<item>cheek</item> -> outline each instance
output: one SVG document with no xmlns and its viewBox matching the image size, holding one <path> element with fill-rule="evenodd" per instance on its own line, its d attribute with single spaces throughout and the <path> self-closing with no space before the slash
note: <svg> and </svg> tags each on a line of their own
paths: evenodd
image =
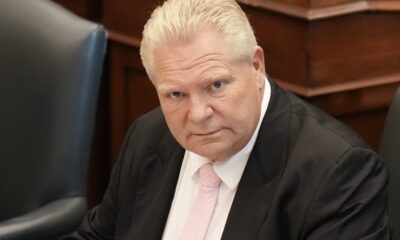
<svg viewBox="0 0 400 240">
<path fill-rule="evenodd" d="M 185 114 L 183 110 L 179 108 L 171 108 L 163 106 L 162 109 L 165 118 L 168 126 L 175 138 L 182 138 L 183 135 L 185 131 Z"/>
<path fill-rule="evenodd" d="M 169 126 L 175 129 L 182 125 L 182 121 L 179 112 L 175 111 L 165 111 L 164 114 L 166 120 Z"/>
<path fill-rule="evenodd" d="M 226 114 L 225 118 L 230 122 L 232 127 L 236 130 L 235 132 L 242 134 L 247 134 L 247 132 L 253 129 L 257 124 L 259 119 L 261 104 L 261 100 L 256 94 L 258 93 L 249 91 L 250 92 L 244 92 L 229 100 L 233 104 L 227 104 L 228 108 L 224 109 L 230 112 Z"/>
<path fill-rule="evenodd" d="M 161 109 L 164 115 L 168 122 L 168 119 L 179 119 L 182 114 L 182 107 L 179 106 L 183 104 L 180 104 L 180 103 L 176 101 L 176 102 L 166 99 L 160 99 L 160 103 Z"/>
</svg>

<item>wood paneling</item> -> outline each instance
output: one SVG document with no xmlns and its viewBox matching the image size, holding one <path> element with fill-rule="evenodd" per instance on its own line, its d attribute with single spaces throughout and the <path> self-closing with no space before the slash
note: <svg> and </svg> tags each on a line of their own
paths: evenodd
<svg viewBox="0 0 400 240">
<path fill-rule="evenodd" d="M 111 88 L 111 116 L 111 158 L 113 163 L 116 160 L 123 138 L 127 130 L 131 123 L 144 113 L 148 112 L 159 104 L 157 96 L 153 86 L 147 76 L 142 66 L 138 51 L 140 50 L 136 47 L 114 42 L 111 42 L 110 49 L 111 54 L 110 57 L 111 64 L 110 66 L 112 83 Z"/>
<path fill-rule="evenodd" d="M 323 109 L 331 114 L 351 127 L 363 137 L 374 149 L 378 150 L 380 140 L 385 119 L 387 111 L 393 96 L 399 84 L 395 83 L 393 84 L 385 84 L 372 87 L 362 88 L 350 91 L 345 91 L 329 94 L 325 94 L 310 98 L 306 98 L 307 101 Z"/>
<path fill-rule="evenodd" d="M 317 95 L 350 90 L 385 84 L 400 83 L 400 77 L 400 19 L 400 13 L 362 13 L 324 20 L 309 22 L 300 20 L 254 7 L 245 7 L 253 23 L 260 45 L 264 48 L 266 56 L 266 68 L 269 75 L 279 81 L 283 82 L 283 86 L 302 96 L 311 97 Z"/>
<path fill-rule="evenodd" d="M 283 0 L 236 0 L 244 5 L 252 6 L 255 8 L 267 10 L 278 13 L 310 21 L 314 20 L 323 19 L 362 12 L 373 12 L 377 11 L 388 12 L 399 12 L 400 8 L 398 0 L 371 0 L 367 1 L 353 0 Z"/>
<path fill-rule="evenodd" d="M 352 81 L 355 82 L 362 81 L 400 74 L 400 30 L 400 14 L 386 13 L 361 13 L 359 14 L 346 16 L 338 18 L 316 22 L 312 24 L 309 35 L 311 72 L 310 73 L 310 87 L 316 87 L 334 84 L 340 84 Z M 396 80 L 400 83 L 400 77 Z"/>
<path fill-rule="evenodd" d="M 345 91 L 337 93 L 330 94 L 326 94 L 310 98 L 306 98 L 306 100 L 319 107 L 336 116 L 340 116 L 360 113 L 372 110 L 379 109 L 387 108 L 398 85 L 399 84 L 393 84 L 389 85 L 382 85 L 374 87 L 368 88 L 364 88 L 352 91 Z"/>
<path fill-rule="evenodd" d="M 103 9 L 106 9 L 103 13 L 103 22 L 107 28 L 117 33 L 123 34 L 128 36 L 135 37 L 140 39 L 142 33 L 143 27 L 150 15 L 153 10 L 157 6 L 164 1 L 158 0 L 148 0 L 144 1 L 134 0 L 120 0 L 116 1 L 110 0 L 103 0 Z"/>
<path fill-rule="evenodd" d="M 68 9 L 72 11 L 81 17 L 95 21 L 101 21 L 102 10 L 101 7 L 101 0 L 53 0 L 53 1 L 58 3 Z"/>
<path fill-rule="evenodd" d="M 294 16 L 291 12 L 292 8 L 282 8 L 277 12 L 270 8 L 266 1 L 241 1 L 253 25 L 259 42 L 265 51 L 267 73 L 283 87 L 297 94 L 307 101 L 323 109 L 349 125 L 365 138 L 373 148 L 378 149 L 380 137 L 387 109 L 395 90 L 400 83 L 400 14 L 397 10 L 400 2 L 397 0 L 397 8 L 388 8 L 384 11 L 367 12 L 363 11 L 357 11 L 353 14 L 341 14 L 333 17 L 328 14 L 323 17 L 312 19 L 307 14 Z M 312 7 L 303 9 L 311 11 Z"/>
</svg>

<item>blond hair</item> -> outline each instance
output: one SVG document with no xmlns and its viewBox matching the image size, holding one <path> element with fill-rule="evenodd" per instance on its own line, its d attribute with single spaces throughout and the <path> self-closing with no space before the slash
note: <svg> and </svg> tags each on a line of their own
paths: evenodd
<svg viewBox="0 0 400 240">
<path fill-rule="evenodd" d="M 142 61 L 148 75 L 151 80 L 154 73 L 154 50 L 159 46 L 165 43 L 173 41 L 183 41 L 192 39 L 197 32 L 203 27 L 211 27 L 222 33 L 225 38 L 226 44 L 230 47 L 231 53 L 233 58 L 242 58 L 251 57 L 252 51 L 257 44 L 253 30 L 245 14 L 235 0 L 167 0 L 160 6 L 155 9 L 147 23 L 145 24 L 143 34 L 140 50 Z"/>
</svg>

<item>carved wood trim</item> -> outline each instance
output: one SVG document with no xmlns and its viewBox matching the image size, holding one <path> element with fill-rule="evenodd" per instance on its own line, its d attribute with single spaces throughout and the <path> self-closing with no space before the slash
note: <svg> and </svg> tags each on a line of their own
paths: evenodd
<svg viewBox="0 0 400 240">
<path fill-rule="evenodd" d="M 369 11 L 390 12 L 400 12 L 400 1 L 386 0 L 378 1 L 374 0 L 366 1 L 358 1 L 354 2 L 346 3 L 323 7 L 317 7 L 313 8 L 293 5 L 288 3 L 280 2 L 272 0 L 236 0 L 245 5 L 253 7 L 259 8 L 276 12 L 293 17 L 300 18 L 300 19 L 309 21 L 325 19 L 354 13 L 365 12 Z"/>
<path fill-rule="evenodd" d="M 313 88 L 292 83 L 278 79 L 275 79 L 282 87 L 291 91 L 303 97 L 313 97 L 317 96 L 337 93 L 342 92 L 351 91 L 360 89 L 373 87 L 391 84 L 396 83 L 400 83 L 400 74 L 395 74 L 393 75 L 375 78 L 365 79 L 357 81 L 346 82 L 344 83 L 339 83 L 326 86 L 317 87 Z"/>
<path fill-rule="evenodd" d="M 119 33 L 108 29 L 108 38 L 111 40 L 124 45 L 133 47 L 138 48 L 140 47 L 141 39 L 139 39 L 135 37 L 130 36 L 126 34 Z"/>
</svg>

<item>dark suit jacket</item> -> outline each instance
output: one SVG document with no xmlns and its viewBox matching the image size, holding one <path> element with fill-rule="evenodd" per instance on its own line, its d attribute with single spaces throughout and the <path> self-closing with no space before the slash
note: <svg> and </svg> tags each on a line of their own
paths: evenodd
<svg viewBox="0 0 400 240">
<path fill-rule="evenodd" d="M 380 240 L 389 239 L 389 226 L 386 208 L 387 196 L 388 173 L 381 159 L 347 127 L 291 94 L 284 91 L 271 81 L 271 99 L 255 144 L 239 184 L 224 230 L 222 239 L 227 240 L 243 239 L 294 240 L 302 239 L 313 240 Z M 101 204 L 88 212 L 79 230 L 67 239 L 96 239 L 157 240 L 161 239 L 173 198 L 183 156 L 184 150 L 174 139 L 167 127 L 160 109 L 156 109 L 140 118 L 129 130 L 118 161 L 113 171 L 109 186 Z"/>
</svg>

